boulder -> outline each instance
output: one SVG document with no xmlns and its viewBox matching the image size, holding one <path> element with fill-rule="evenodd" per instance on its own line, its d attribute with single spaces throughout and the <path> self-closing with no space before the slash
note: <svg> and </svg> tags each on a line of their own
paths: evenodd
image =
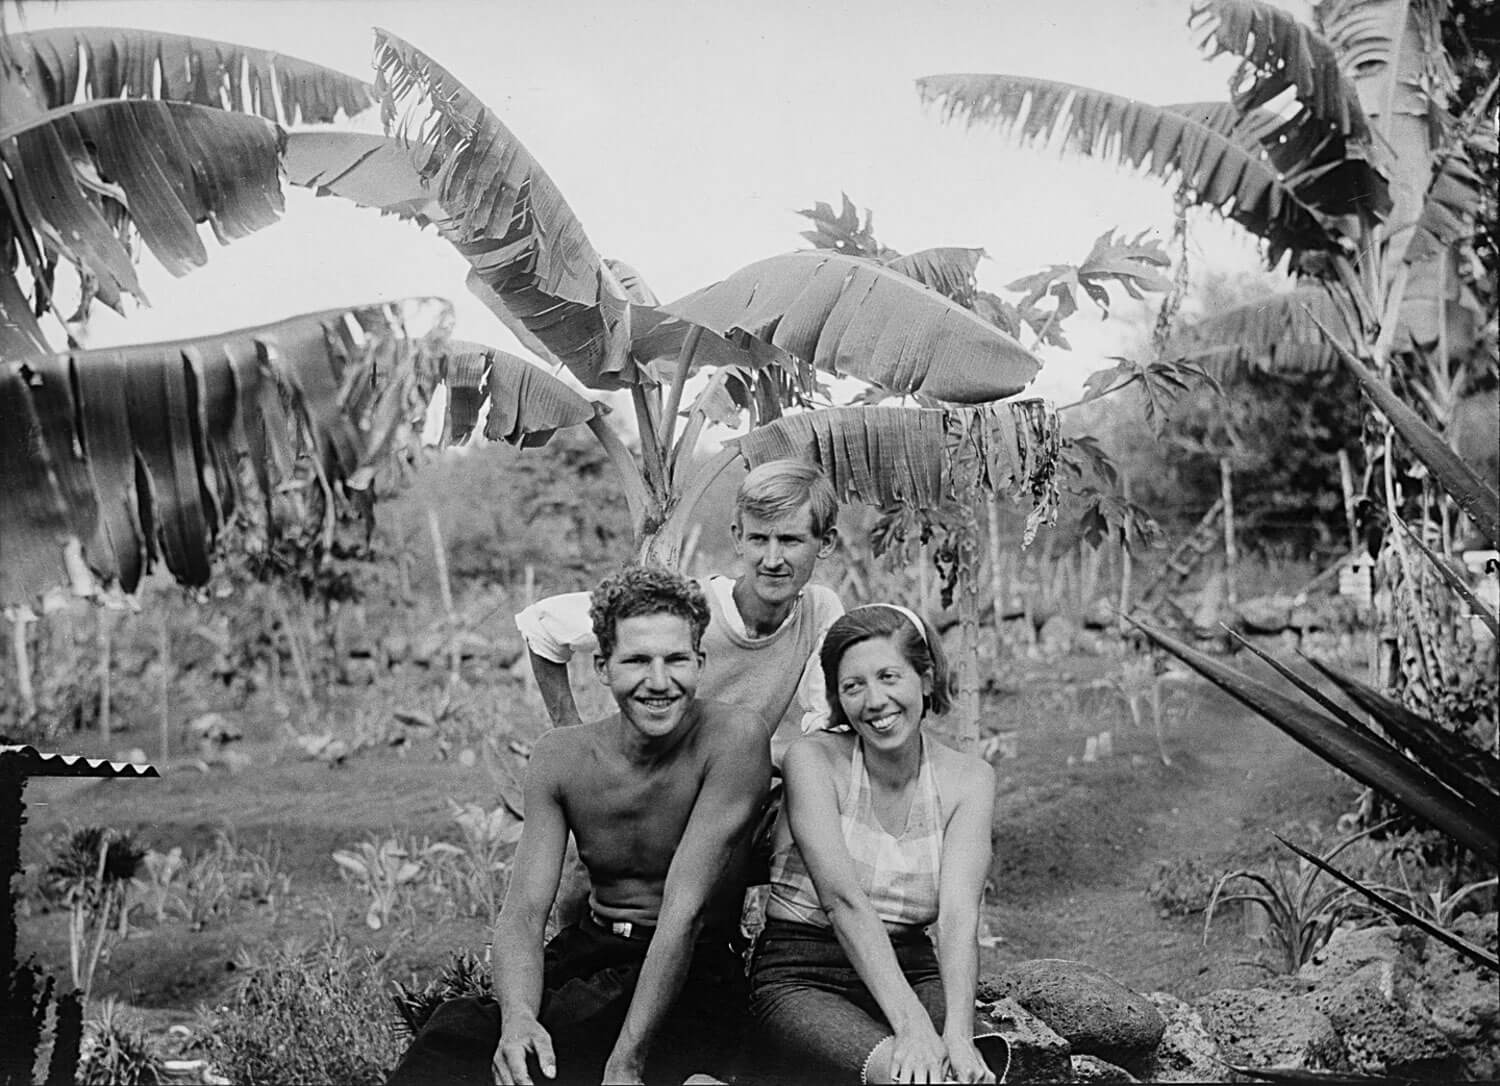
<svg viewBox="0 0 1500 1086">
<path fill-rule="evenodd" d="M 212 748 L 226 745 L 244 737 L 241 727 L 223 714 L 216 712 L 208 712 L 195 717 L 189 724 L 189 732 L 197 740 L 201 747 Z"/>
<path fill-rule="evenodd" d="M 1223 1059 L 1233 1064 L 1301 1070 L 1341 1070 L 1345 1061 L 1341 1040 L 1329 1019 L 1304 996 L 1258 988 L 1241 991 L 1220 989 L 1193 1003 Z"/>
<path fill-rule="evenodd" d="M 1135 1083 L 1141 1081 L 1126 1070 L 1093 1055 L 1082 1054 L 1071 1057 L 1074 1082 L 1082 1083 Z"/>
<path fill-rule="evenodd" d="M 1326 1016 L 1340 1036 L 1348 1059 L 1356 1071 L 1366 1074 L 1452 1079 L 1458 1078 L 1458 1056 L 1452 1044 L 1430 1020 L 1411 1004 L 1415 979 L 1400 961 L 1372 961 L 1330 987 L 1316 989 L 1307 997 L 1310 1003 Z"/>
<path fill-rule="evenodd" d="M 1161 1039 L 1165 1023 L 1150 1001 L 1096 968 L 1083 963 L 1059 959 L 1039 959 L 1008 966 L 1004 973 L 985 977 L 981 989 L 989 998 L 1010 997 L 1069 1042 L 1074 1053 L 1094 1055 L 1113 1063 L 1129 1064 L 1150 1053 Z"/>
<path fill-rule="evenodd" d="M 1219 1050 L 1198 1012 L 1185 1002 L 1165 992 L 1152 992 L 1146 996 L 1164 1020 L 1165 1026 L 1161 1040 L 1155 1050 L 1140 1068 L 1144 1079 L 1154 1082 L 1206 1082 L 1225 1078 L 1226 1070 L 1219 1060 Z"/>
<path fill-rule="evenodd" d="M 1006 998 L 984 998 L 982 980 L 976 1016 L 976 1036 L 987 1032 L 1001 1034 L 1010 1046 L 1010 1066 L 1003 1080 L 1011 1082 L 1071 1082 L 1073 1075 L 1070 1044 L 1014 1000 Z"/>
<path fill-rule="evenodd" d="M 1289 626 L 1294 603 L 1292 597 L 1279 594 L 1271 594 L 1242 601 L 1235 605 L 1240 626 L 1245 630 L 1252 633 L 1271 634 L 1278 633 Z"/>
<path fill-rule="evenodd" d="M 1340 931 L 1298 973 L 1299 980 L 1313 987 L 1309 997 L 1340 1033 L 1351 1063 L 1362 1072 L 1381 1075 L 1489 1079 L 1500 1073 L 1500 993 L 1491 976 L 1474 963 L 1415 927 L 1384 926 Z M 1460 938 L 1493 951 L 1497 940 L 1495 915 L 1463 914 L 1450 927 Z"/>
<path fill-rule="evenodd" d="M 1079 636 L 1080 628 L 1074 620 L 1065 615 L 1057 614 L 1047 619 L 1041 626 L 1038 636 L 1040 650 L 1047 655 L 1065 655 L 1072 652 Z"/>
</svg>

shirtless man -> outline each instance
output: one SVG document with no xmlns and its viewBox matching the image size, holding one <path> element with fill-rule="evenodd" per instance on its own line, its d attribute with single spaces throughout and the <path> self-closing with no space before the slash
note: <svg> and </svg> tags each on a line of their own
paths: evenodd
<svg viewBox="0 0 1500 1086">
<path fill-rule="evenodd" d="M 723 1057 L 744 1017 L 743 964 L 729 942 L 739 916 L 749 833 L 765 800 L 770 771 L 765 732 L 753 712 L 696 697 L 704 660 L 700 645 L 709 610 L 697 586 L 668 571 L 634 568 L 607 580 L 592 594 L 591 618 L 598 641 L 595 670 L 619 708 L 604 721 L 547 731 L 534 745 L 525 783 L 525 819 L 505 903 L 494 932 L 494 999 L 455 999 L 438 1007 L 389 1080 L 391 1084 L 571 1081 L 678 1082 Z M 570 831 L 593 885 L 585 913 L 543 947 L 544 925 L 556 891 Z"/>
</svg>

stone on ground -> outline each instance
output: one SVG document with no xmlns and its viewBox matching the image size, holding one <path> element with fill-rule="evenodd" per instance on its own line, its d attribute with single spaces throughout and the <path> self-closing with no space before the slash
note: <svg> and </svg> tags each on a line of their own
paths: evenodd
<svg viewBox="0 0 1500 1086">
<path fill-rule="evenodd" d="M 1290 993 L 1257 988 L 1245 990 L 1220 989 L 1197 1000 L 1194 1005 L 1209 1033 L 1218 1046 L 1224 1061 L 1243 1066 L 1297 1070 L 1341 1070 L 1344 1066 L 1344 1050 L 1333 1024 L 1309 999 Z"/>
<path fill-rule="evenodd" d="M 1127 1065 L 1151 1053 L 1161 1039 L 1165 1024 L 1153 1003 L 1095 967 L 1083 963 L 1061 959 L 1039 959 L 1008 966 L 1003 974 L 988 975 L 980 985 L 985 998 L 1009 996 L 1069 1042 L 1074 1053 L 1095 1055 L 1109 1062 Z"/>
</svg>

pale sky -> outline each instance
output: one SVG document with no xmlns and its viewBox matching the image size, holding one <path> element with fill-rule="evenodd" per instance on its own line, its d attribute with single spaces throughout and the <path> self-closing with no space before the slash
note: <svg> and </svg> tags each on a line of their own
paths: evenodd
<svg viewBox="0 0 1500 1086">
<path fill-rule="evenodd" d="M 939 245 L 983 246 L 980 285 L 992 290 L 1048 264 L 1078 262 L 1105 229 L 1170 231 L 1172 208 L 1167 188 L 1103 163 L 1013 147 L 995 131 L 944 125 L 917 101 L 916 77 L 957 71 L 1025 74 L 1097 87 L 1159 104 L 1226 97 L 1229 61 L 1204 62 L 1186 25 L 1186 0 L 931 0 L 927 3 L 658 0 L 518 4 L 495 0 L 208 0 L 63 2 L 22 6 L 20 25 L 114 25 L 192 34 L 277 50 L 371 79 L 372 26 L 388 28 L 451 70 L 512 129 L 558 184 L 599 252 L 633 264 L 664 301 L 709 284 L 758 259 L 805 246 L 796 210 L 847 191 L 858 206 L 874 208 L 877 237 L 900 251 Z M 521 353 L 509 333 L 462 287 L 467 265 L 436 233 L 289 188 L 284 221 L 225 249 L 209 241 L 210 263 L 180 281 L 151 266 L 142 275 L 153 305 L 120 320 L 99 306 L 88 345 L 143 342 L 216 332 L 323 308 L 427 293 L 449 297 L 458 309 L 457 335 Z M 1117 346 L 1113 323 L 1070 325 L 1073 353 L 1043 352 L 1047 365 L 1029 393 L 1069 400 Z M 1241 234 L 1203 217 L 1192 235 L 1197 265 L 1254 267 L 1256 250 Z M 379 130 L 375 110 L 354 127 Z"/>
</svg>

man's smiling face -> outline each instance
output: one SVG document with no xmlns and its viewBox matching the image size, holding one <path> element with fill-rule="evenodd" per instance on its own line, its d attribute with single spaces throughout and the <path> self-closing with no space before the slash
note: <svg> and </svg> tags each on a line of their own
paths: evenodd
<svg viewBox="0 0 1500 1086">
<path fill-rule="evenodd" d="M 701 675 L 703 654 L 694 648 L 690 623 L 678 615 L 662 613 L 618 619 L 614 649 L 608 657 L 595 657 L 596 674 L 610 690 L 626 721 L 646 738 L 658 738 L 671 734 L 683 719 L 694 698 Z"/>
<path fill-rule="evenodd" d="M 743 510 L 731 530 L 736 552 L 745 565 L 744 580 L 758 600 L 771 607 L 787 604 L 805 587 L 818 560 L 832 551 L 835 539 L 832 533 L 820 536 L 813 532 L 811 505 L 805 503 L 783 517 L 767 519 Z"/>
</svg>

